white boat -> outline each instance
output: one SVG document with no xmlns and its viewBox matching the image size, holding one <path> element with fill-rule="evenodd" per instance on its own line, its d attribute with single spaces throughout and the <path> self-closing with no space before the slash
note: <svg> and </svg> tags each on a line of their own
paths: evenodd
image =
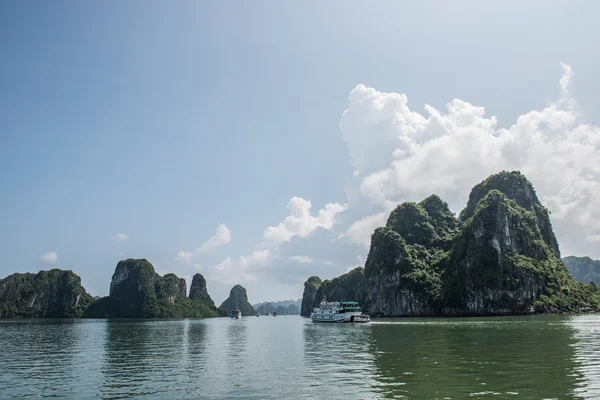
<svg viewBox="0 0 600 400">
<path fill-rule="evenodd" d="M 319 306 L 314 308 L 310 316 L 313 322 L 370 322 L 370 316 L 362 314 L 362 310 L 357 302 L 330 302 L 322 301 Z"/>
<path fill-rule="evenodd" d="M 240 311 L 238 310 L 233 310 L 231 313 L 231 318 L 236 319 L 241 319 L 242 315 Z"/>
</svg>

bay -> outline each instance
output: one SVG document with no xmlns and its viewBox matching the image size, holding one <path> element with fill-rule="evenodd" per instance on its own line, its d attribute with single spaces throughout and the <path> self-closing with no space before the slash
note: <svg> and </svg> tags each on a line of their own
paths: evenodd
<svg viewBox="0 0 600 400">
<path fill-rule="evenodd" d="M 296 316 L 259 317 L 165 320 L 0 320 L 0 398 L 30 398 L 49 397 L 114 399 L 127 398 L 276 399 L 384 399 L 391 398 L 424 399 L 501 398 L 530 399 L 600 399 L 600 315 L 536 316 L 473 318 L 383 319 L 367 324 L 314 324 L 310 320 Z"/>
</svg>

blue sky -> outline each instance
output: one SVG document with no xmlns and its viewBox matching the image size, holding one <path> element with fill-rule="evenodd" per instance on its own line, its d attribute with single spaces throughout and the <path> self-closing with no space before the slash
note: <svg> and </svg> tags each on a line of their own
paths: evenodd
<svg viewBox="0 0 600 400">
<path fill-rule="evenodd" d="M 331 278 L 365 261 L 369 233 L 398 201 L 418 200 L 435 191 L 457 212 L 461 209 L 470 187 L 497 170 L 518 168 L 527 174 L 550 209 L 563 253 L 600 257 L 599 169 L 598 117 L 600 84 L 596 18 L 600 8 L 595 2 L 395 2 L 331 2 L 326 4 L 298 2 L 142 2 L 104 3 L 100 2 L 0 3 L 0 255 L 0 276 L 55 267 L 77 271 L 89 293 L 105 296 L 117 262 L 124 257 L 146 257 L 162 273 L 173 272 L 188 278 L 198 271 L 207 276 L 210 293 L 219 304 L 237 280 L 247 288 L 251 302 L 301 297 L 303 280 L 313 274 Z M 196 251 L 215 234 L 222 223 L 226 226 L 213 249 Z M 444 115 L 432 118 L 425 103 Z M 410 138 L 426 131 L 427 140 Z M 485 119 L 475 107 L 485 107 Z"/>
</svg>

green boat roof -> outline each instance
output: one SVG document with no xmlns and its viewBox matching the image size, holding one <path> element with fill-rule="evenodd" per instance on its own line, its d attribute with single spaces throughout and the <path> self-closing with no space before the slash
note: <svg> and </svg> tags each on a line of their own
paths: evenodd
<svg viewBox="0 0 600 400">
<path fill-rule="evenodd" d="M 344 301 L 340 302 L 343 305 L 357 305 L 358 307 L 358 303 L 356 302 L 342 302 Z"/>
</svg>

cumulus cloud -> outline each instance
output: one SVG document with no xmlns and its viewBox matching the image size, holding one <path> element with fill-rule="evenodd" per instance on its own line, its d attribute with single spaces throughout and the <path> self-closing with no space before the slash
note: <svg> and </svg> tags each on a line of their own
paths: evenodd
<svg viewBox="0 0 600 400">
<path fill-rule="evenodd" d="M 45 263 L 53 265 L 57 263 L 57 253 L 55 252 L 46 252 L 40 256 L 40 260 Z"/>
<path fill-rule="evenodd" d="M 317 229 L 322 228 L 327 230 L 331 229 L 334 224 L 336 214 L 345 210 L 346 206 L 336 203 L 332 203 L 326 204 L 325 208 L 320 210 L 316 216 L 312 216 L 310 212 L 312 205 L 310 201 L 299 197 L 292 197 L 287 206 L 290 211 L 291 215 L 287 216 L 279 225 L 268 227 L 263 234 L 265 242 L 268 246 L 274 247 L 278 247 L 281 243 L 290 241 L 292 237 L 297 236 L 305 238 Z"/>
<path fill-rule="evenodd" d="M 186 264 L 191 264 L 193 256 L 193 253 L 189 252 L 186 252 L 182 250 L 178 252 L 176 257 L 173 261 L 180 262 Z"/>
<path fill-rule="evenodd" d="M 127 234 L 123 233 L 118 233 L 113 237 L 113 241 L 114 240 L 118 242 L 126 242 L 129 240 L 129 236 Z"/>
<path fill-rule="evenodd" d="M 520 170 L 532 181 L 541 200 L 549 208 L 563 250 L 583 252 L 591 250 L 582 246 L 595 240 L 598 233 L 595 229 L 600 223 L 600 165 L 600 127 L 581 122 L 570 88 L 574 72 L 568 64 L 561 64 L 564 72 L 559 82 L 561 93 L 560 98 L 543 109 L 526 112 L 507 128 L 498 128 L 496 116 L 486 116 L 484 108 L 456 98 L 448 103 L 444 111 L 425 104 L 425 116 L 409 109 L 407 95 L 381 92 L 359 84 L 350 94 L 348 109 L 343 113 L 340 124 L 343 137 L 348 146 L 353 166 L 362 173 L 354 178 L 360 198 L 372 205 L 381 207 L 382 211 L 359 218 L 342 236 L 354 243 L 367 245 L 366 237 L 390 214 L 384 205 L 404 201 L 419 201 L 433 193 L 440 195 L 456 213 L 465 206 L 470 189 L 491 174 L 504 170 Z"/>
<path fill-rule="evenodd" d="M 252 282 L 256 282 L 256 276 L 252 274 L 254 268 L 267 265 L 269 261 L 270 254 L 270 250 L 257 250 L 247 256 L 242 256 L 237 260 L 232 260 L 230 256 L 226 258 L 218 264 L 212 267 L 206 268 L 206 273 L 209 279 L 224 284 L 239 284 Z"/>
<path fill-rule="evenodd" d="M 231 232 L 229 228 L 224 224 L 220 224 L 216 230 L 216 234 L 198 248 L 195 250 L 199 253 L 205 253 L 210 252 L 222 245 L 227 244 L 231 241 Z"/>
<path fill-rule="evenodd" d="M 296 256 L 291 256 L 287 258 L 300 264 L 311 264 L 315 262 L 313 259 L 307 256 L 299 255 L 294 255 Z"/>
</svg>

